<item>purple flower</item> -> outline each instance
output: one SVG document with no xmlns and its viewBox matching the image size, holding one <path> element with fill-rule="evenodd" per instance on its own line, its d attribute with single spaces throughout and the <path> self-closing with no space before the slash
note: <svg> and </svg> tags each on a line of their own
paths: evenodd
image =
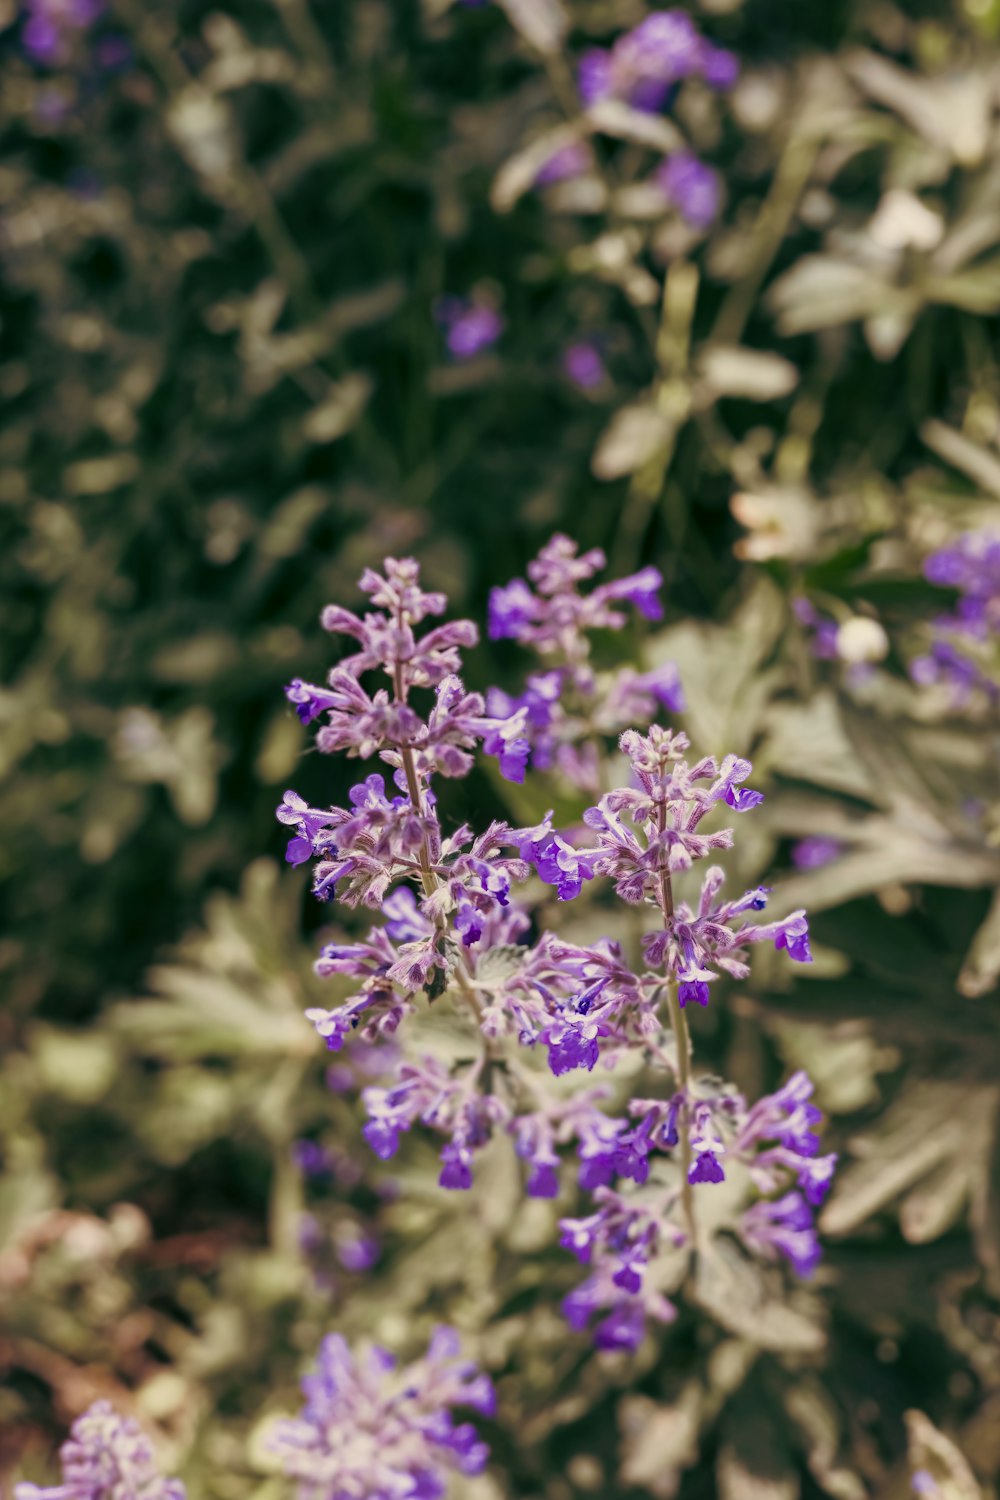
<svg viewBox="0 0 1000 1500">
<path fill-rule="evenodd" d="M 815 835 L 796 842 L 791 848 L 791 861 L 797 868 L 806 869 L 820 868 L 837 858 L 841 852 L 842 846 L 838 840 L 830 837 Z"/>
<path fill-rule="evenodd" d="M 591 390 L 604 384 L 607 379 L 607 371 L 600 351 L 594 342 L 583 340 L 568 345 L 563 351 L 562 360 L 562 371 L 572 383 L 584 390 Z"/>
<path fill-rule="evenodd" d="M 107 1400 L 99 1400 L 74 1422 L 68 1438 L 60 1450 L 62 1484 L 47 1489 L 27 1482 L 14 1485 L 14 1500 L 123 1500 L 127 1496 L 143 1500 L 185 1500 L 185 1488 L 181 1480 L 164 1478 L 158 1471 L 152 1447 L 144 1432 L 133 1420 L 120 1416 Z"/>
<path fill-rule="evenodd" d="M 295 679 L 284 688 L 286 697 L 293 705 L 299 718 L 304 725 L 308 725 L 327 709 L 337 707 L 339 700 L 337 694 L 305 682 L 300 679 Z"/>
<path fill-rule="evenodd" d="M 526 626 L 530 625 L 534 618 L 536 610 L 535 598 L 527 583 L 520 579 L 514 579 L 506 586 L 494 588 L 490 593 L 488 634 L 491 640 L 518 639 Z"/>
<path fill-rule="evenodd" d="M 748 761 L 736 756 L 731 755 L 726 757 L 721 766 L 719 779 L 713 790 L 713 796 L 723 798 L 728 806 L 739 812 L 750 810 L 764 801 L 764 794 L 739 786 L 752 772 L 752 764 Z"/>
<path fill-rule="evenodd" d="M 522 859 L 533 865 L 543 881 L 556 887 L 559 901 L 571 900 L 579 895 L 584 881 L 594 878 L 594 860 L 586 853 L 577 851 L 553 831 L 547 820 L 533 829 L 524 830 L 519 837 L 519 849 Z"/>
<path fill-rule="evenodd" d="M 504 319 L 494 307 L 466 299 L 448 296 L 440 298 L 435 306 L 435 315 L 439 324 L 445 331 L 445 341 L 449 352 L 457 361 L 471 358 L 496 344 L 504 330 Z"/>
<path fill-rule="evenodd" d="M 818 659 L 829 660 L 837 659 L 837 642 L 838 626 L 836 620 L 819 613 L 808 599 L 801 597 L 794 599 L 792 607 L 797 620 L 813 635 L 810 644 L 811 653 Z"/>
<path fill-rule="evenodd" d="M 337 1245 L 337 1256 L 343 1269 L 353 1274 L 360 1274 L 369 1270 L 377 1263 L 380 1253 L 380 1246 L 374 1235 L 356 1232 L 352 1237 L 345 1240 Z"/>
<path fill-rule="evenodd" d="M 306 1177 L 327 1178 L 332 1175 L 334 1164 L 330 1154 L 320 1143 L 304 1138 L 294 1142 L 291 1153 L 293 1162 Z"/>
<path fill-rule="evenodd" d="M 473 1177 L 471 1167 L 471 1152 L 465 1147 L 452 1142 L 443 1148 L 441 1154 L 442 1168 L 439 1178 L 440 1186 L 452 1190 L 468 1190 L 472 1187 Z"/>
<path fill-rule="evenodd" d="M 706 230 L 717 218 L 720 202 L 720 180 L 712 168 L 701 162 L 690 152 L 680 151 L 667 158 L 658 170 L 657 181 L 666 198 L 695 229 Z"/>
<path fill-rule="evenodd" d="M 581 103 L 587 107 L 608 96 L 612 90 L 612 60 L 611 53 L 605 49 L 593 48 L 583 53 L 579 59 L 577 80 Z"/>
<path fill-rule="evenodd" d="M 548 1038 L 548 1063 L 552 1074 L 558 1077 L 576 1069 L 592 1071 L 598 1059 L 599 1051 L 596 1031 L 592 1028 L 568 1027 Z"/>
<path fill-rule="evenodd" d="M 705 981 L 698 980 L 694 981 L 682 981 L 678 986 L 678 1001 L 682 1009 L 689 1003 L 696 1003 L 704 1007 L 708 1005 L 710 998 L 709 984 Z"/>
<path fill-rule="evenodd" d="M 698 1154 L 688 1174 L 688 1179 L 691 1184 L 702 1183 L 718 1183 L 724 1181 L 725 1174 L 715 1154 L 711 1152 L 703 1152 Z"/>
<path fill-rule="evenodd" d="M 774 945 L 777 950 L 785 949 L 791 958 L 802 963 L 813 962 L 809 942 L 808 923 L 804 912 L 797 912 L 783 922 L 774 937 Z"/>
<path fill-rule="evenodd" d="M 606 98 L 618 98 L 636 109 L 652 113 L 659 112 L 671 102 L 677 83 L 690 75 L 701 74 L 711 88 L 724 89 L 731 87 L 739 73 L 737 58 L 705 41 L 686 10 L 674 9 L 650 14 L 634 28 L 620 36 L 610 50 L 592 49 L 582 54 L 578 67 L 578 85 L 582 104 L 588 108 Z"/>
<path fill-rule="evenodd" d="M 738 57 L 732 52 L 703 41 L 701 51 L 700 70 L 706 82 L 710 87 L 723 91 L 731 89 L 739 77 L 740 65 Z"/>
<path fill-rule="evenodd" d="M 776 1201 L 760 1201 L 745 1212 L 740 1225 L 740 1235 L 749 1248 L 768 1259 L 783 1257 L 788 1260 L 796 1274 L 805 1279 L 811 1277 L 821 1258 L 822 1252 L 809 1207 L 799 1193 L 791 1192 Z"/>
<path fill-rule="evenodd" d="M 296 1483 L 299 1500 L 329 1500 L 332 1495 L 380 1500 L 435 1500 L 443 1494 L 448 1470 L 473 1475 L 483 1472 L 489 1451 L 470 1424 L 455 1425 L 453 1408 L 466 1407 L 490 1416 L 496 1401 L 491 1384 L 473 1363 L 460 1358 L 458 1337 L 450 1328 L 436 1329 L 425 1357 L 402 1369 L 385 1349 L 371 1346 L 362 1358 L 355 1358 L 341 1335 L 329 1335 L 320 1346 L 317 1368 L 301 1382 L 305 1403 L 300 1415 L 277 1424 L 270 1445 L 288 1478 Z"/>
<path fill-rule="evenodd" d="M 947 684 L 957 705 L 980 693 L 992 701 L 1000 699 L 1000 684 L 995 663 L 996 643 L 1000 636 L 1000 532 L 984 530 L 962 534 L 955 542 L 928 557 L 923 570 L 929 582 L 958 591 L 959 597 L 952 613 L 937 617 L 930 626 L 932 637 L 929 651 L 911 662 L 911 676 L 918 685 Z"/>
</svg>

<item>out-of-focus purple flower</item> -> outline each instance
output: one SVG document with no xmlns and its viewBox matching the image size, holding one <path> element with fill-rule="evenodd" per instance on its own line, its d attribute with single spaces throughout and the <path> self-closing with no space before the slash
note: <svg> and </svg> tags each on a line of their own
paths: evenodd
<svg viewBox="0 0 1000 1500">
<path fill-rule="evenodd" d="M 584 141 L 572 141 L 556 150 L 542 165 L 537 171 L 534 181 L 536 187 L 548 186 L 584 175 L 593 166 L 593 156 L 590 148 Z"/>
<path fill-rule="evenodd" d="M 353 1274 L 363 1273 L 371 1269 L 377 1262 L 381 1253 L 378 1239 L 372 1234 L 356 1230 L 349 1236 L 338 1240 L 336 1246 L 337 1257 L 343 1269 Z"/>
<path fill-rule="evenodd" d="M 334 1165 L 333 1159 L 327 1149 L 317 1142 L 304 1138 L 293 1143 L 292 1152 L 292 1160 L 305 1177 L 328 1178 L 333 1175 Z"/>
<path fill-rule="evenodd" d="M 49 1489 L 25 1482 L 14 1486 L 14 1500 L 126 1500 L 185 1500 L 185 1488 L 181 1480 L 164 1478 L 158 1471 L 152 1445 L 136 1422 L 117 1413 L 107 1400 L 99 1400 L 74 1422 L 68 1438 L 60 1450 L 62 1483 Z"/>
<path fill-rule="evenodd" d="M 575 385 L 584 390 L 593 390 L 607 381 L 607 370 L 599 348 L 594 342 L 582 340 L 568 345 L 562 353 L 562 369 L 567 378 Z"/>
<path fill-rule="evenodd" d="M 461 1358 L 459 1339 L 452 1329 L 441 1327 L 434 1331 L 426 1357 L 402 1369 L 385 1349 L 375 1346 L 356 1359 L 341 1335 L 330 1335 L 321 1343 L 317 1368 L 301 1382 L 305 1403 L 299 1416 L 279 1422 L 269 1443 L 288 1478 L 296 1483 L 299 1500 L 330 1500 L 330 1496 L 363 1496 L 367 1500 L 440 1500 L 449 1470 L 471 1475 L 482 1473 L 490 1452 L 470 1423 L 456 1423 L 453 1409 L 463 1407 L 491 1416 L 496 1403 L 490 1380 L 472 1363 Z"/>
<path fill-rule="evenodd" d="M 703 42 L 701 51 L 700 70 L 708 86 L 723 91 L 732 88 L 738 79 L 740 71 L 740 62 L 738 57 L 731 51 Z"/>
<path fill-rule="evenodd" d="M 911 677 L 919 685 L 947 684 L 956 703 L 962 704 L 979 693 L 994 701 L 1000 698 L 1000 684 L 996 663 L 996 651 L 1000 636 L 1000 532 L 987 529 L 964 534 L 929 557 L 924 566 L 925 578 L 936 585 L 958 590 L 960 596 L 952 613 L 936 617 L 930 626 L 932 638 L 929 651 L 911 662 Z"/>
<path fill-rule="evenodd" d="M 702 37 L 688 12 L 678 9 L 653 12 L 630 31 L 621 35 L 610 49 L 590 49 L 581 55 L 578 66 L 578 87 L 582 103 L 588 108 L 606 98 L 620 99 L 633 108 L 654 114 L 669 104 L 677 83 L 694 74 L 702 75 L 711 88 L 724 89 L 731 87 L 738 75 L 738 62 L 734 55 L 712 45 Z"/>
<path fill-rule="evenodd" d="M 24 51 L 31 60 L 45 67 L 58 66 L 66 60 L 72 49 L 74 38 L 87 31 L 103 11 L 103 0 L 27 0 L 21 34 L 21 40 Z"/>
<path fill-rule="evenodd" d="M 720 180 L 714 169 L 699 160 L 689 151 L 679 151 L 666 158 L 657 173 L 657 181 L 666 198 L 692 227 L 702 230 L 707 229 L 715 220 L 719 211 L 721 192 Z"/>
<path fill-rule="evenodd" d="M 586 108 L 612 93 L 612 59 L 610 51 L 598 48 L 588 50 L 581 55 L 578 65 L 578 87 L 581 101 Z"/>
<path fill-rule="evenodd" d="M 821 614 L 807 598 L 801 596 L 793 600 L 792 608 L 797 619 L 812 635 L 810 646 L 812 654 L 820 660 L 837 660 L 837 642 L 838 626 L 836 620 Z"/>
<path fill-rule="evenodd" d="M 494 307 L 472 300 L 451 296 L 445 296 L 438 299 L 434 309 L 436 318 L 445 333 L 445 342 L 451 356 L 457 360 L 469 359 L 495 345 L 504 331 L 504 318 Z"/>
<path fill-rule="evenodd" d="M 812 1276 L 821 1258 L 822 1253 L 812 1214 L 802 1195 L 792 1191 L 776 1201 L 761 1201 L 751 1206 L 743 1216 L 740 1225 L 740 1234 L 748 1248 L 767 1259 L 786 1258 L 798 1276 L 806 1279 Z"/>
<path fill-rule="evenodd" d="M 791 848 L 791 861 L 797 868 L 806 869 L 819 868 L 831 862 L 839 856 L 843 846 L 839 841 L 831 837 L 816 835 L 797 841 Z"/>
</svg>

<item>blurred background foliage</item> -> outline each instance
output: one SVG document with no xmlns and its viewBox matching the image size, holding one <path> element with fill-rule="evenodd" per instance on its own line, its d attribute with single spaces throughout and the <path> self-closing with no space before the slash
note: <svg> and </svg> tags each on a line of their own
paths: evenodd
<svg viewBox="0 0 1000 1500">
<path fill-rule="evenodd" d="M 329 1326 L 413 1346 L 440 1315 L 460 1324 L 501 1379 L 492 1473 L 469 1496 L 904 1496 L 912 1466 L 931 1472 L 945 1495 L 995 1494 L 1000 1466 L 1000 1309 L 998 728 L 988 708 L 913 687 L 906 670 L 943 595 L 920 576 L 926 554 L 1000 511 L 1000 5 L 703 0 L 698 23 L 745 64 L 726 100 L 686 84 L 673 111 L 686 137 L 721 171 L 726 201 L 717 226 L 701 233 L 650 201 L 643 179 L 664 143 L 627 118 L 604 122 L 594 173 L 541 192 L 531 187 L 545 142 L 579 134 L 568 60 L 641 19 L 639 0 L 511 0 L 478 8 L 426 0 L 260 0 L 237 5 L 117 0 L 52 63 L 26 57 L 14 0 L 0 0 L 0 390 L 0 549 L 4 673 L 0 699 L 3 1087 L 0 1096 L 0 1467 L 38 1472 L 65 1422 L 99 1393 L 141 1413 L 176 1451 L 194 1498 L 283 1494 L 260 1449 L 260 1418 L 289 1408 L 300 1367 Z M 519 1201 L 514 1165 L 498 1150 L 474 1200 L 437 1191 L 432 1153 L 416 1146 L 392 1181 L 366 1157 L 346 1077 L 329 1077 L 300 1011 L 322 991 L 310 968 L 318 914 L 281 860 L 273 807 L 289 779 L 314 803 L 339 800 L 350 773 L 310 756 L 280 686 L 329 664 L 315 619 L 325 601 L 354 602 L 357 572 L 389 552 L 413 552 L 458 609 L 482 616 L 487 588 L 516 574 L 555 527 L 607 550 L 616 570 L 653 560 L 668 578 L 668 621 L 641 651 L 679 662 L 699 750 L 751 752 L 769 799 L 737 855 L 748 881 L 776 870 L 774 903 L 815 913 L 818 963 L 796 983 L 766 964 L 697 1022 L 697 1047 L 751 1092 L 798 1064 L 812 1070 L 844 1165 L 824 1219 L 829 1255 L 814 1287 L 777 1302 L 765 1287 L 713 1287 L 635 1362 L 593 1355 L 560 1324 L 556 1304 L 574 1276 L 553 1244 L 551 1204 Z M 472 360 L 449 360 L 433 305 L 441 295 L 475 296 L 503 313 L 503 337 Z M 480 773 L 452 791 L 453 812 L 575 810 L 561 787 L 500 788 Z M 818 660 L 796 599 L 829 619 L 875 624 L 885 647 Z M 566 345 L 596 337 L 607 374 L 584 391 L 565 376 Z M 484 645 L 470 659 L 474 686 L 518 680 L 515 653 Z M 840 857 L 814 869 L 792 868 L 791 842 L 818 834 L 836 841 Z M 306 1136 L 324 1148 L 323 1169 L 303 1174 L 292 1146 Z"/>
</svg>

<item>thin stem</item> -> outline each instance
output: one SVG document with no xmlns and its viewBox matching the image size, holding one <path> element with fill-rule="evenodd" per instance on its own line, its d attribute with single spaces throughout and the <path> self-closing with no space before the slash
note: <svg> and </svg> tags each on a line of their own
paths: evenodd
<svg viewBox="0 0 1000 1500">
<path fill-rule="evenodd" d="M 478 1021 L 482 1010 L 481 1002 L 475 990 L 467 955 L 460 951 L 459 960 L 454 969 L 454 976 L 466 1002 Z M 422 817 L 424 810 L 412 748 L 408 746 L 398 746 L 402 761 L 409 799 L 415 811 Z M 418 855 L 422 886 L 426 897 L 432 895 L 441 885 L 431 861 L 426 832 L 423 837 Z M 397 702 L 403 703 L 407 700 L 402 663 L 397 661 L 393 676 L 394 686 Z M 439 921 L 438 925 L 443 931 L 443 921 Z"/>
<path fill-rule="evenodd" d="M 691 1077 L 691 1040 L 684 1011 L 679 1001 L 676 979 L 671 974 L 667 977 L 667 997 L 676 1050 L 677 1080 L 685 1100 L 678 1114 L 678 1133 L 680 1149 L 681 1196 L 692 1248 L 697 1249 L 698 1235 L 693 1192 L 689 1177 L 692 1160 L 688 1111 Z M 670 869 L 664 862 L 658 872 L 659 902 L 665 926 L 671 922 L 674 909 Z M 658 804 L 658 831 L 662 837 L 666 827 L 666 800 Z"/>
<path fill-rule="evenodd" d="M 690 1066 L 691 1044 L 685 1013 L 679 1002 L 676 981 L 671 978 L 667 987 L 668 1006 L 675 1038 L 679 1084 L 686 1100 L 690 1088 L 691 1072 Z M 678 1132 L 679 1136 L 681 1169 L 681 1196 L 692 1245 L 697 1248 L 697 1227 L 694 1206 L 694 1193 L 689 1179 L 692 1157 L 689 1128 L 686 1109 L 682 1108 L 679 1114 Z"/>
</svg>

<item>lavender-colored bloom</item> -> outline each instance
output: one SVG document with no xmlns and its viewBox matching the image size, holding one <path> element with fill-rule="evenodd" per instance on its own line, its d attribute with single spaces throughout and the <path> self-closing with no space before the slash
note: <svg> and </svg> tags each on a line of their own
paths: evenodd
<svg viewBox="0 0 1000 1500">
<path fill-rule="evenodd" d="M 955 542 L 929 556 L 923 570 L 929 582 L 958 591 L 959 596 L 952 613 L 937 617 L 932 623 L 930 651 L 911 662 L 911 676 L 918 685 L 946 684 L 959 705 L 980 694 L 995 702 L 1000 696 L 995 654 L 1000 635 L 1000 532 L 984 530 L 962 534 Z"/>
<path fill-rule="evenodd" d="M 463 360 L 471 358 L 496 344 L 504 329 L 504 319 L 496 309 L 486 304 L 447 295 L 439 299 L 435 306 L 436 319 L 445 332 L 445 341 L 449 352 L 454 359 Z"/>
<path fill-rule="evenodd" d="M 181 1480 L 164 1478 L 158 1471 L 152 1445 L 137 1423 L 118 1414 L 107 1400 L 99 1400 L 74 1422 L 68 1438 L 60 1450 L 62 1483 L 49 1489 L 25 1482 L 14 1486 L 14 1500 L 185 1500 L 185 1488 Z"/>
<path fill-rule="evenodd" d="M 739 77 L 740 65 L 738 57 L 732 52 L 703 41 L 701 50 L 700 70 L 707 84 L 712 88 L 724 91 L 733 87 Z"/>
<path fill-rule="evenodd" d="M 837 640 L 838 626 L 835 620 L 820 613 L 809 600 L 803 597 L 797 597 L 792 604 L 793 612 L 800 623 L 811 633 L 810 648 L 813 655 L 822 660 L 835 660 L 837 656 Z"/>
<path fill-rule="evenodd" d="M 840 841 L 830 837 L 814 835 L 796 842 L 791 848 L 791 860 L 796 867 L 802 869 L 812 869 L 819 868 L 831 862 L 840 855 L 842 848 Z"/>
<path fill-rule="evenodd" d="M 336 1247 L 337 1258 L 345 1271 L 354 1274 L 362 1274 L 372 1268 L 377 1262 L 381 1253 L 378 1240 L 373 1234 L 356 1231 L 355 1233 L 339 1242 Z"/>
<path fill-rule="evenodd" d="M 328 1178 L 332 1175 L 334 1167 L 333 1159 L 327 1149 L 317 1142 L 303 1138 L 293 1143 L 291 1156 L 294 1163 L 306 1177 L 319 1178 Z"/>
<path fill-rule="evenodd" d="M 65 62 L 72 50 L 74 38 L 87 31 L 104 9 L 102 0 L 27 0 L 20 40 L 25 52 L 31 60 L 43 66 L 52 67 Z"/>
<path fill-rule="evenodd" d="M 721 188 L 718 174 L 706 164 L 700 161 L 691 152 L 681 151 L 667 157 L 657 172 L 657 181 L 666 198 L 692 227 L 702 230 L 707 229 L 717 217 L 720 204 Z"/>
<path fill-rule="evenodd" d="M 575 385 L 584 390 L 592 390 L 604 384 L 607 379 L 607 371 L 600 350 L 594 342 L 583 340 L 568 345 L 562 353 L 562 369 L 567 378 Z"/>
<path fill-rule="evenodd" d="M 483 1472 L 489 1452 L 470 1423 L 455 1423 L 454 1408 L 466 1407 L 485 1415 L 493 1415 L 495 1399 L 491 1383 L 471 1362 L 461 1359 L 458 1335 L 443 1326 L 434 1331 L 426 1357 L 401 1369 L 387 1351 L 375 1345 L 357 1359 L 341 1336 L 332 1334 L 322 1341 L 316 1370 L 301 1382 L 306 1402 L 299 1416 L 279 1423 L 269 1444 L 289 1478 L 296 1482 L 298 1500 L 327 1500 L 340 1496 L 369 1500 L 435 1500 L 443 1494 L 448 1470 L 473 1475 Z"/>
<path fill-rule="evenodd" d="M 767 1259 L 785 1258 L 799 1277 L 806 1279 L 812 1276 L 821 1258 L 822 1252 L 809 1207 L 799 1193 L 791 1192 L 776 1201 L 760 1201 L 747 1210 L 740 1223 L 740 1234 L 748 1248 Z"/>
<path fill-rule="evenodd" d="M 730 88 L 738 75 L 738 63 L 733 55 L 705 41 L 687 11 L 675 9 L 651 13 L 633 29 L 619 37 L 611 49 L 590 49 L 581 56 L 578 67 L 578 85 L 582 104 L 588 108 L 606 98 L 616 98 L 643 112 L 657 113 L 671 101 L 676 85 L 685 78 L 699 73 L 713 89 Z"/>
<path fill-rule="evenodd" d="M 581 55 L 578 65 L 577 81 L 581 101 L 584 106 L 588 107 L 611 94 L 613 88 L 612 73 L 612 57 L 610 51 L 603 49 L 595 48 L 588 50 Z"/>
</svg>

